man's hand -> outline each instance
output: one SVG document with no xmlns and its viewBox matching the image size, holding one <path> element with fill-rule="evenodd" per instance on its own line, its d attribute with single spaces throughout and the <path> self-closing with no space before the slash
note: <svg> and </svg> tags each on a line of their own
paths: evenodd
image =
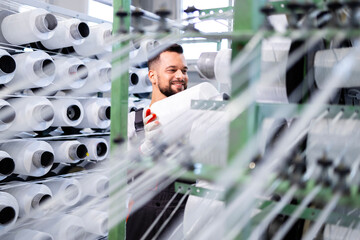
<svg viewBox="0 0 360 240">
<path fill-rule="evenodd" d="M 140 149 L 142 153 L 147 154 L 151 153 L 154 149 L 154 144 L 161 133 L 160 126 L 160 124 L 157 117 L 155 113 L 152 113 L 150 109 L 146 109 L 145 116 L 143 121 L 144 123 L 145 136 L 145 140 L 143 144 L 141 144 Z"/>
</svg>

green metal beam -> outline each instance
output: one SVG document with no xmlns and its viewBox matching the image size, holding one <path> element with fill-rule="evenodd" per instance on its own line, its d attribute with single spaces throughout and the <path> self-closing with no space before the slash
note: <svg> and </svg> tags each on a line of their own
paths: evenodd
<svg viewBox="0 0 360 240">
<path fill-rule="evenodd" d="M 209 199 L 214 199 L 222 201 L 224 200 L 224 192 L 216 190 L 193 186 L 185 183 L 175 182 L 175 188 L 179 193 L 184 194 L 190 190 L 189 194 L 194 196 L 203 197 Z M 356 214 L 350 215 L 333 212 L 327 220 L 326 223 L 336 224 L 337 223 L 342 226 L 348 226 L 353 222 L 360 223 L 360 218 Z M 355 209 L 359 209 L 360 205 L 358 186 L 351 186 L 349 195 L 344 195 L 340 198 L 339 203 L 340 206 L 346 206 Z M 261 222 L 266 215 L 276 206 L 276 201 L 267 200 L 269 201 L 256 200 L 256 205 L 258 209 L 262 210 L 259 214 L 254 216 L 251 222 L 253 226 Z M 312 201 L 314 204 L 321 205 L 325 202 L 329 202 L 334 195 L 333 190 L 327 187 L 322 187 L 319 192 Z M 299 216 L 298 218 L 312 221 L 317 219 L 322 210 L 312 207 L 307 207 Z M 294 195 L 300 202 L 314 189 L 316 185 L 315 181 L 308 181 L 306 187 L 303 189 L 300 188 Z M 286 193 L 291 186 L 290 181 L 283 180 L 275 192 L 276 193 L 282 195 Z M 287 204 L 279 213 L 287 216 L 291 216 L 296 211 L 297 205 Z"/>
<path fill-rule="evenodd" d="M 233 10 L 233 7 L 229 6 L 230 7 L 217 8 L 205 9 L 201 9 L 199 10 L 200 16 L 203 12 L 205 14 L 220 13 L 221 13 Z"/>
<path fill-rule="evenodd" d="M 254 106 L 251 106 L 235 120 L 230 123 L 229 152 L 228 150 L 229 162 L 233 158 L 240 149 L 245 146 L 247 140 L 251 138 L 254 134 L 255 110 Z M 234 31 L 239 32 L 247 31 L 248 32 L 255 32 L 259 30 L 264 18 L 259 11 L 260 7 L 263 5 L 263 1 L 243 0 L 236 0 L 234 7 Z M 260 57 L 255 60 L 242 69 L 240 74 L 232 76 L 232 97 L 239 95 L 245 89 L 256 79 L 260 73 Z M 241 41 L 232 41 L 232 59 L 239 55 L 247 42 Z M 239 82 L 243 81 L 238 77 L 247 77 L 247 83 L 239 86 Z M 254 51 L 260 56 L 260 46 Z M 246 76 L 254 76 L 251 78 Z"/>
<path fill-rule="evenodd" d="M 112 79 L 111 102 L 111 147 L 112 151 L 120 145 L 116 145 L 127 139 L 127 129 L 128 107 L 128 84 L 129 74 L 127 72 L 120 76 L 113 76 Z M 115 35 L 118 31 L 120 23 L 119 17 L 116 16 L 116 12 L 121 9 L 129 13 L 129 15 L 125 21 L 126 28 L 130 30 L 130 8 L 131 0 L 114 0 L 113 3 L 114 16 L 113 25 L 113 32 Z M 117 240 L 126 239 L 126 225 L 125 221 L 122 221 L 111 228 L 109 234 L 108 240 Z M 111 204 L 114 204 L 110 208 L 110 222 L 114 222 L 118 215 L 122 212 L 126 211 L 125 207 L 126 197 L 125 195 L 116 202 Z M 111 177 L 110 186 L 115 185 L 121 181 L 126 180 L 126 171 L 118 173 Z M 120 42 L 113 46 L 113 52 L 117 51 L 127 44 L 126 42 Z M 122 59 L 117 59 L 112 62 L 113 67 L 118 67 L 121 63 Z M 119 156 L 114 156 L 112 152 L 111 161 L 120 161 Z M 119 212 L 112 211 L 112 209 L 120 209 Z M 118 207 L 119 203 L 123 208 Z M 110 193 L 110 196 L 116 193 Z"/>
</svg>

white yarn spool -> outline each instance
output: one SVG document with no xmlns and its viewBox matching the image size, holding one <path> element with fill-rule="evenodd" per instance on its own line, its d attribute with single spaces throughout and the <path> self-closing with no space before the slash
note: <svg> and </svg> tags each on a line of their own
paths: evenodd
<svg viewBox="0 0 360 240">
<path fill-rule="evenodd" d="M 82 44 L 73 46 L 77 54 L 81 55 L 82 56 L 90 56 L 105 53 L 110 53 L 112 49 L 112 45 L 108 43 L 109 40 L 111 36 L 112 26 L 111 24 L 107 23 L 104 23 L 93 26 L 90 27 L 90 33 L 88 37 L 86 38 Z"/>
<path fill-rule="evenodd" d="M 81 177 L 79 180 L 83 194 L 83 196 L 92 196 L 96 197 L 105 196 L 109 194 L 109 178 L 106 176 L 101 174 L 93 173 L 94 174 L 89 174 Z"/>
<path fill-rule="evenodd" d="M 12 98 L 7 100 L 15 110 L 16 114 L 15 120 L 8 130 L 15 131 L 41 131 L 45 130 L 50 127 L 53 122 L 54 118 L 54 109 L 52 104 L 47 98 L 43 97 L 31 96 L 32 97 L 16 98 Z"/>
<path fill-rule="evenodd" d="M 58 127 L 74 127 L 78 125 L 83 120 L 84 116 L 84 110 L 82 105 L 79 101 L 75 99 L 63 98 L 57 98 L 55 99 L 50 99 L 51 102 L 56 110 L 54 116 L 54 120 L 51 126 Z"/>
<path fill-rule="evenodd" d="M 272 38 L 262 42 L 261 63 L 261 72 L 260 81 L 258 86 L 256 90 L 256 97 L 257 101 L 262 102 L 270 102 L 287 103 L 288 101 L 286 90 L 286 68 L 290 49 L 291 41 L 290 39 L 277 38 Z M 269 77 L 271 78 L 276 77 L 274 81 L 269 81 Z M 274 75 L 269 76 L 270 73 Z"/>
<path fill-rule="evenodd" d="M 227 163 L 229 131 L 229 122 L 227 119 L 226 113 L 223 111 L 207 111 L 199 110 L 197 111 L 191 110 L 195 113 L 200 115 L 193 123 L 191 128 L 189 140 L 191 145 L 193 146 L 192 156 L 196 163 L 197 162 L 216 166 L 225 167 Z"/>
<path fill-rule="evenodd" d="M 214 86 L 209 83 L 204 82 L 193 87 L 187 89 L 174 95 L 173 95 L 155 103 L 151 107 L 151 111 L 157 115 L 159 120 L 160 124 L 165 125 L 173 121 L 177 118 L 182 114 L 191 109 L 191 100 L 209 100 L 210 98 L 218 96 L 220 94 Z"/>
<path fill-rule="evenodd" d="M 231 84 L 231 77 L 230 75 L 231 71 L 230 67 L 231 65 L 231 58 L 232 50 L 230 49 L 221 49 L 217 54 L 214 61 L 214 70 L 215 78 L 218 82 L 227 84 Z"/>
<path fill-rule="evenodd" d="M 106 92 L 110 91 L 111 87 L 111 64 L 108 62 L 103 60 L 87 59 L 89 60 L 84 60 L 84 62 L 89 72 L 86 84 L 81 88 L 76 91 L 76 93 L 85 94 L 90 94 L 98 92 Z"/>
<path fill-rule="evenodd" d="M 224 202 L 217 200 L 212 200 L 215 199 L 214 195 L 210 194 L 205 198 L 190 195 L 188 199 L 185 207 L 183 225 L 183 233 L 185 237 L 187 235 L 186 239 L 192 239 L 192 237 L 197 234 L 198 230 L 202 228 L 212 217 L 215 217 L 225 210 L 225 206 Z M 203 181 L 196 184 L 197 187 L 201 187 L 206 188 L 212 190 L 215 188 L 208 183 Z M 221 239 L 226 234 L 222 231 L 218 231 L 213 237 L 212 239 Z M 225 227 L 219 229 L 226 229 L 225 226 L 225 222 L 220 223 Z"/>
<path fill-rule="evenodd" d="M 78 141 L 86 145 L 88 152 L 88 159 L 96 161 L 101 161 L 105 159 L 108 155 L 109 151 L 109 146 L 107 142 L 104 138 L 79 138 Z"/>
<path fill-rule="evenodd" d="M 76 127 L 81 128 L 105 129 L 110 126 L 110 104 L 111 106 L 109 99 L 105 98 L 89 98 L 87 99 L 82 99 L 78 100 L 82 103 L 84 110 L 84 116 L 83 121 Z"/>
<path fill-rule="evenodd" d="M 38 7 L 37 9 L 30 10 L 25 12 L 14 14 L 5 17 L 1 25 L 1 30 L 4 37 L 10 44 L 20 45 L 24 44 L 43 40 L 51 38 L 54 33 L 54 30 L 57 26 L 57 20 L 55 16 L 47 11 Z"/>
<path fill-rule="evenodd" d="M 41 223 L 40 221 L 32 225 L 33 228 L 50 234 L 56 240 L 86 240 L 86 233 L 82 219 L 80 217 L 68 214 L 63 214 L 61 215 L 57 215 L 53 217 L 49 218 L 43 218 Z"/>
<path fill-rule="evenodd" d="M 82 194 L 81 186 L 78 180 L 77 180 L 73 178 L 58 178 L 60 179 L 55 179 L 51 181 L 47 181 L 43 183 L 48 186 L 53 194 L 55 200 L 59 201 L 62 204 L 66 206 L 72 206 L 76 204 L 80 201 Z"/>
<path fill-rule="evenodd" d="M 15 109 L 6 101 L 2 99 L 0 99 L 0 131 L 4 131 L 6 130 L 12 125 L 14 120 L 15 120 L 16 114 Z"/>
<path fill-rule="evenodd" d="M 341 119 L 334 122 L 330 119 L 324 119 L 317 122 L 312 122 L 310 126 L 309 134 L 308 132 L 306 155 L 308 164 L 308 168 L 314 178 L 317 178 L 321 170 L 317 163 L 318 159 L 322 158 L 325 154 L 327 158 L 331 159 L 335 166 L 340 162 L 340 158 L 342 159 L 342 163 L 350 167 L 358 158 L 359 152 L 357 140 L 360 136 L 360 121 L 348 119 Z M 338 161 L 336 165 L 335 161 Z"/>
<path fill-rule="evenodd" d="M 353 227 L 346 227 L 338 225 L 332 224 L 326 224 L 325 227 L 323 237 L 323 239 L 330 240 L 337 240 L 354 239 L 358 239 L 360 234 L 360 231 L 357 229 Z"/>
<path fill-rule="evenodd" d="M 129 93 L 142 93 L 151 92 L 152 90 L 152 84 L 149 79 L 148 76 L 148 68 L 132 68 L 130 69 L 129 78 Z"/>
<path fill-rule="evenodd" d="M 16 198 L 19 205 L 19 217 L 40 218 L 44 217 L 48 213 L 50 209 L 42 207 L 44 203 L 52 198 L 52 192 L 47 186 L 42 184 L 29 183 L 16 187 L 10 188 L 3 190 L 9 193 Z"/>
<path fill-rule="evenodd" d="M 53 236 L 48 233 L 34 230 L 30 229 L 21 229 L 6 236 L 7 238 L 5 239 L 21 240 L 25 240 L 23 239 L 30 240 L 53 240 Z"/>
<path fill-rule="evenodd" d="M 73 214 L 79 217 L 83 220 L 84 226 L 86 231 L 90 233 L 95 234 L 99 236 L 106 236 L 108 233 L 108 213 L 106 212 L 89 209 L 91 210 L 73 212 Z"/>
<path fill-rule="evenodd" d="M 19 211 L 19 206 L 17 200 L 13 196 L 8 193 L 4 192 L 0 192 L 0 230 L 5 229 L 3 228 L 8 228 L 14 225 L 18 217 Z"/>
<path fill-rule="evenodd" d="M 79 45 L 83 43 L 85 38 L 89 36 L 89 32 L 90 32 L 88 24 L 77 19 L 73 18 L 62 21 L 59 21 L 57 27 L 54 31 L 54 35 L 50 39 L 41 41 L 42 45 L 48 49 L 56 49 L 73 46 L 75 45 Z"/>
<path fill-rule="evenodd" d="M 16 69 L 14 77 L 11 81 L 6 84 L 7 87 L 15 91 L 17 90 L 31 88 L 38 88 L 45 87 L 49 85 L 54 81 L 55 75 L 55 66 L 54 62 L 50 56 L 43 51 L 39 50 L 37 51 L 27 52 L 19 54 L 13 55 L 13 57 L 16 62 L 17 69 Z"/>
<path fill-rule="evenodd" d="M 15 162 L 15 166 L 14 173 L 30 176 L 39 177 L 45 175 L 51 168 L 53 164 L 54 158 L 54 153 L 52 147 L 48 143 L 44 141 L 24 140 L 18 140 L 14 141 L 6 142 L 0 145 L 0 149 L 7 152 L 11 156 Z"/>
<path fill-rule="evenodd" d="M 11 81 L 13 78 L 15 74 L 16 67 L 16 63 L 13 57 L 6 51 L 2 49 L 0 49 L 0 84 L 5 84 Z"/>
<path fill-rule="evenodd" d="M 134 46 L 135 48 L 138 47 L 136 50 L 130 52 L 130 65 L 135 66 L 137 66 L 143 63 L 148 61 L 149 53 L 154 50 L 154 48 L 158 46 L 159 44 L 160 43 L 156 40 L 148 39 L 149 40 L 145 40 L 141 41 L 140 45 Z"/>
<path fill-rule="evenodd" d="M 336 64 L 342 61 L 345 57 L 351 53 L 356 53 L 356 49 L 350 48 L 341 48 L 339 49 L 334 49 L 328 50 L 318 51 L 315 56 L 315 80 L 318 87 L 322 89 L 327 87 L 327 81 L 332 73 L 332 71 Z M 346 77 L 346 81 L 342 82 L 341 86 L 338 87 L 340 88 L 360 87 L 360 82 L 358 77 L 360 73 L 360 71 L 357 67 L 353 67 L 349 76 Z M 355 59 L 352 61 L 360 62 L 360 55 L 356 54 Z M 355 62 L 355 66 L 359 66 Z"/>
<path fill-rule="evenodd" d="M 51 86 L 49 86 L 50 90 L 55 91 L 61 90 L 65 90 L 70 89 L 68 90 L 77 89 L 83 87 L 87 80 L 88 74 L 88 69 L 84 63 L 84 62 L 79 59 L 75 57 L 69 57 L 55 56 L 54 61 L 56 68 L 56 76 Z"/>
<path fill-rule="evenodd" d="M 61 163 L 76 163 L 80 161 L 81 160 L 85 159 L 88 154 L 88 150 L 86 146 L 86 145 L 83 144 L 76 140 L 70 140 L 66 141 L 48 141 L 48 142 L 52 147 L 54 150 L 55 157 L 54 162 Z"/>
<path fill-rule="evenodd" d="M 12 174 L 15 168 L 15 163 L 14 161 L 8 153 L 4 151 L 0 151 L 0 180 L 2 180 L 4 179 L 11 174 Z"/>
</svg>

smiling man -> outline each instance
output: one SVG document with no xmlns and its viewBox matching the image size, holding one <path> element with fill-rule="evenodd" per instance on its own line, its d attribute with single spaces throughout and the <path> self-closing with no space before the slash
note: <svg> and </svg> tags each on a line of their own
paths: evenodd
<svg viewBox="0 0 360 240">
<path fill-rule="evenodd" d="M 152 84 L 153 89 L 152 94 L 152 99 L 151 104 L 184 90 L 187 88 L 188 78 L 187 71 L 188 69 L 185 58 L 183 54 L 183 50 L 181 46 L 177 44 L 173 44 L 154 58 L 148 61 L 148 65 L 149 71 L 148 76 Z"/>
<path fill-rule="evenodd" d="M 147 62 L 149 70 L 148 76 L 152 84 L 153 91 L 150 106 L 144 109 L 139 109 L 129 114 L 129 125 L 128 129 L 129 139 L 133 137 L 142 139 L 139 149 L 142 154 L 151 154 L 155 147 L 152 140 L 161 138 L 161 128 L 156 113 L 151 112 L 150 107 L 152 104 L 187 89 L 188 79 L 187 71 L 188 69 L 183 52 L 183 48 L 177 44 L 172 44 Z M 164 211 L 145 239 L 152 239 L 161 228 L 162 224 L 167 221 L 182 197 L 180 193 L 173 199 L 175 193 L 174 182 L 160 192 L 157 186 L 153 186 L 149 191 L 153 191 L 154 197 L 134 213 L 129 206 L 129 215 L 126 227 L 126 239 L 135 240 L 141 239 L 162 211 Z M 187 198 L 180 205 L 172 219 L 167 225 L 167 230 L 177 227 L 176 222 L 178 219 L 182 219 Z M 173 232 L 164 230 L 159 238 L 162 239 L 167 239 L 166 234 Z M 133 207 L 139 202 L 133 198 Z M 171 204 L 165 208 L 165 207 L 172 198 Z M 182 235 L 182 231 L 178 231 L 178 234 Z"/>
</svg>

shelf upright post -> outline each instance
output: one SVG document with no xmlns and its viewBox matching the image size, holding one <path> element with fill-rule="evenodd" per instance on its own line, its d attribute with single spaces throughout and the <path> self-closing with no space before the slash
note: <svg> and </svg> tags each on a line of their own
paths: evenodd
<svg viewBox="0 0 360 240">
<path fill-rule="evenodd" d="M 114 72 L 118 71 L 113 71 L 111 94 L 111 135 L 110 133 L 112 155 L 110 164 L 117 164 L 121 160 L 120 156 L 116 156 L 118 151 L 113 151 L 117 148 L 124 148 L 122 143 L 126 141 L 127 137 L 128 100 L 128 91 L 129 73 L 127 71 L 119 76 L 115 76 Z M 108 240 L 117 240 L 126 239 L 126 223 L 124 219 L 119 222 L 118 223 L 120 214 L 123 214 L 126 210 L 126 196 L 122 196 L 116 201 L 110 201 L 109 218 L 110 228 Z M 117 34 L 120 27 L 120 22 L 119 17 L 115 14 L 121 9 L 129 13 L 128 17 L 126 17 L 124 22 L 125 26 L 129 33 L 130 26 L 130 8 L 131 0 L 113 0 L 113 6 L 114 17 L 113 24 L 113 35 Z M 110 189 L 114 189 L 114 191 L 110 193 L 110 199 L 119 191 L 118 187 L 115 188 L 111 186 L 125 186 L 126 184 L 126 170 L 124 169 L 120 172 L 116 173 L 111 176 L 110 185 Z M 113 47 L 113 54 L 128 44 L 128 40 L 127 42 L 117 42 Z M 119 67 L 121 63 L 127 56 L 116 59 L 113 60 L 112 65 L 114 70 Z"/>
<path fill-rule="evenodd" d="M 255 34 L 260 28 L 263 21 L 263 17 L 260 13 L 260 8 L 263 4 L 264 0 L 259 0 L 255 1 L 251 0 L 235 0 L 234 5 L 234 13 L 233 32 L 252 32 Z M 235 155 L 246 143 L 253 135 L 255 130 L 255 105 L 253 105 L 245 111 L 243 113 L 230 123 L 229 153 L 228 158 L 230 162 L 233 159 Z M 233 74 L 232 77 L 231 95 L 232 99 L 242 93 L 242 91 L 249 87 L 255 80 L 259 78 L 260 72 L 260 57 L 257 57 L 241 69 L 236 70 L 238 74 Z M 247 42 L 234 40 L 232 43 L 232 61 L 236 58 L 246 46 Z M 261 56 L 261 46 L 257 46 L 251 55 L 255 54 L 257 56 Z M 242 80 L 246 77 L 246 83 Z"/>
<path fill-rule="evenodd" d="M 229 140 L 228 159 L 229 165 L 233 161 L 236 155 L 254 135 L 256 126 L 255 122 L 256 118 L 256 108 L 254 103 L 251 106 L 230 122 Z M 263 18 L 259 11 L 264 1 L 262 0 L 235 0 L 234 5 L 234 14 L 233 31 L 239 33 L 244 32 L 252 32 L 254 36 L 260 28 L 263 21 Z M 258 79 L 260 75 L 261 51 L 261 44 L 258 44 L 251 55 L 255 54 L 256 57 L 240 69 L 236 69 L 236 74 L 232 71 L 231 99 L 233 99 L 241 94 Z M 232 43 L 232 64 L 235 58 L 244 52 L 247 42 L 243 41 L 237 41 L 233 40 Z M 249 226 L 244 228 L 235 239 L 247 239 L 251 231 L 251 223 Z M 226 193 L 225 202 L 231 201 L 232 195 L 232 190 Z M 247 81 L 243 81 L 245 77 Z"/>
</svg>

